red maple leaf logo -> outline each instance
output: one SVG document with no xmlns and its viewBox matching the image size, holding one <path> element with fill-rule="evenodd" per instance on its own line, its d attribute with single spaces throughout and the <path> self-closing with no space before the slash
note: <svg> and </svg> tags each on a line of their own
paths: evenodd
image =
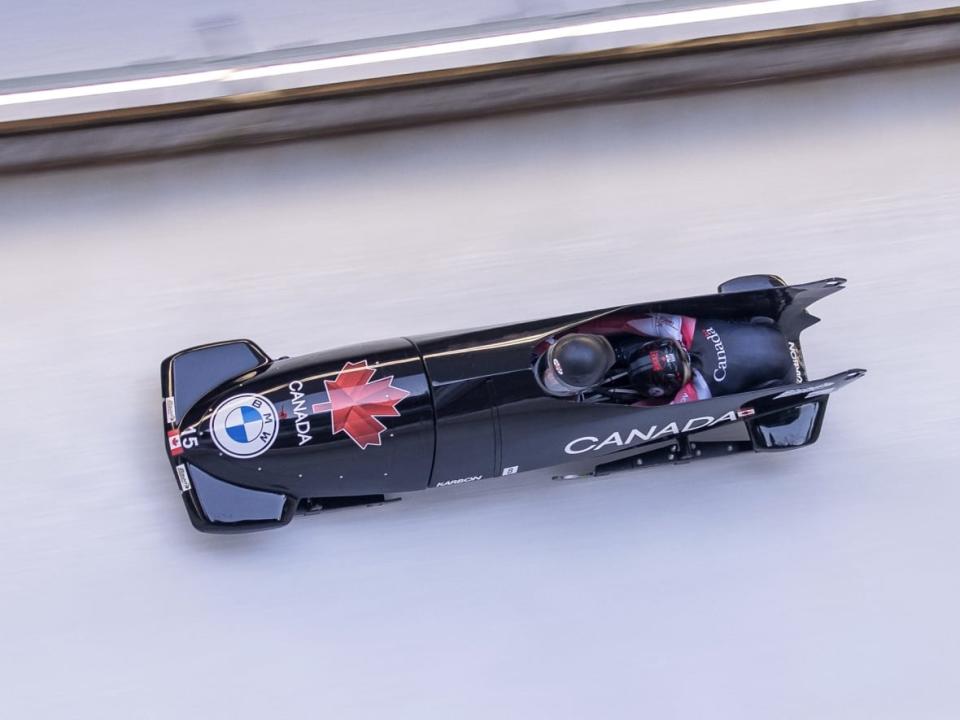
<svg viewBox="0 0 960 720">
<path fill-rule="evenodd" d="M 366 360 L 355 363 L 347 362 L 334 380 L 325 380 L 324 384 L 328 395 L 328 402 L 315 404 L 311 407 L 315 413 L 330 411 L 333 435 L 343 431 L 363 450 L 369 445 L 381 445 L 381 434 L 387 428 L 377 417 L 396 417 L 401 415 L 395 406 L 411 393 L 392 385 L 393 375 L 371 382 L 376 370 L 368 367 Z"/>
</svg>

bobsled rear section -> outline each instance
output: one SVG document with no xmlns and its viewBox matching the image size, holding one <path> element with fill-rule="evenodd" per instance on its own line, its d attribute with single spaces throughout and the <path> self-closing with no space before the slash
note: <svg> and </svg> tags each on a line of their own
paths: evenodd
<svg viewBox="0 0 960 720">
<path fill-rule="evenodd" d="M 746 452 L 773 452 L 797 449 L 811 445 L 819 439 L 830 397 L 833 393 L 867 373 L 862 369 L 852 369 L 842 373 L 792 386 L 784 386 L 700 402 L 689 408 L 703 414 L 676 426 L 677 433 L 670 433 L 652 443 L 625 447 L 609 442 L 610 437 L 627 438 L 627 433 L 615 433 L 606 439 L 590 438 L 592 445 L 578 445 L 575 449 L 598 450 L 608 443 L 613 445 L 606 454 L 590 453 L 579 463 L 578 474 L 591 473 L 600 476 L 624 470 L 668 464 L 676 464 Z M 592 468 L 589 460 L 596 462 Z"/>
<path fill-rule="evenodd" d="M 614 308 L 479 331 L 414 339 L 423 356 L 434 390 L 437 425 L 437 450 L 432 486 L 448 485 L 549 467 L 579 466 L 588 472 L 610 463 L 650 461 L 677 462 L 741 451 L 778 451 L 808 446 L 819 438 L 829 394 L 864 374 L 860 369 L 809 382 L 799 340 L 801 331 L 818 320 L 807 312 L 808 305 L 843 288 L 843 279 L 835 278 L 789 287 L 774 275 L 740 277 L 722 285 L 720 294 Z M 775 380 L 754 383 L 753 391 L 721 394 L 694 402 L 639 407 L 587 395 L 552 396 L 538 383 L 537 368 L 548 341 L 568 332 L 603 332 L 606 326 L 621 326 L 623 320 L 653 312 L 712 319 L 706 329 L 721 327 L 713 318 L 732 323 L 747 323 L 776 337 L 767 356 L 777 354 Z"/>
<path fill-rule="evenodd" d="M 795 383 L 806 382 L 809 378 L 799 335 L 805 330 L 821 320 L 807 311 L 810 305 L 843 289 L 846 283 L 846 278 L 835 277 L 799 285 L 787 285 L 783 279 L 775 275 L 758 274 L 733 278 L 720 284 L 717 293 L 723 300 L 722 304 L 740 311 L 772 318 L 787 341 L 790 357 L 795 370 Z"/>
</svg>

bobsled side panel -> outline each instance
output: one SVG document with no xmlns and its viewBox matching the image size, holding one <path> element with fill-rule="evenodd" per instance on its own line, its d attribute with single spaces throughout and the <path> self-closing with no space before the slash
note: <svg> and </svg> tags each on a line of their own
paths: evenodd
<svg viewBox="0 0 960 720">
<path fill-rule="evenodd" d="M 489 380 L 482 378 L 471 378 L 463 381 L 434 385 L 432 389 L 437 417 L 436 430 L 436 453 L 430 486 L 441 486 L 474 481 L 492 476 L 495 472 L 498 437 L 496 414 Z"/>
<path fill-rule="evenodd" d="M 412 338 L 422 355 L 431 386 L 436 417 L 436 452 L 431 487 L 464 483 L 502 474 L 500 446 L 502 440 L 497 407 L 502 398 L 495 388 L 508 378 L 530 381 L 526 390 L 537 396 L 542 395 L 531 371 L 535 347 L 545 337 L 568 325 L 586 321 L 599 313 L 585 313 L 580 315 L 540 320 L 481 330 Z"/>
<path fill-rule="evenodd" d="M 651 407 L 637 407 L 608 403 L 580 403 L 551 397 L 533 397 L 527 392 L 503 392 L 498 410 L 500 424 L 502 465 L 520 472 L 559 465 L 576 460 L 595 460 L 598 464 L 648 444 L 673 440 L 681 436 L 706 431 L 785 410 L 831 393 L 862 376 L 863 370 L 851 370 L 830 377 L 798 384 L 784 385 L 711 398 L 689 403 Z M 822 411 L 806 438 L 804 445 L 816 440 Z M 786 427 L 780 436 L 788 437 Z"/>
</svg>

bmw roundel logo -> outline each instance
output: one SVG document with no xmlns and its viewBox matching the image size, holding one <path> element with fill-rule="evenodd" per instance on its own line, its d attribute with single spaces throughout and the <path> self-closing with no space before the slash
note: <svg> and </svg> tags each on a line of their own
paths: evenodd
<svg viewBox="0 0 960 720">
<path fill-rule="evenodd" d="M 278 422 L 276 408 L 265 396 L 249 393 L 232 397 L 220 404 L 213 413 L 210 423 L 210 431 L 215 444 L 223 453 L 236 458 L 252 458 L 260 455 L 271 447 L 278 433 Z"/>
</svg>

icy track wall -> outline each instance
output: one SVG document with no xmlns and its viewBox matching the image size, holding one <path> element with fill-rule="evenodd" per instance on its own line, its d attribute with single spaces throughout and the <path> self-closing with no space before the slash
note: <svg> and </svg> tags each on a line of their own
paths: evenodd
<svg viewBox="0 0 960 720">
<path fill-rule="evenodd" d="M 958 713 L 951 675 L 959 663 L 956 486 L 958 386 L 947 363 L 959 355 L 956 227 L 960 224 L 960 86 L 956 64 L 470 122 L 141 164 L 24 176 L 0 181 L 4 398 L 0 520 L 2 713 L 11 717 L 275 717 L 311 707 L 326 717 L 730 717 L 945 717 Z M 205 341 L 249 336 L 275 357 L 377 338 L 482 325 L 657 298 L 710 292 L 724 278 L 769 271 L 799 282 L 841 274 L 850 288 L 815 308 L 824 321 L 803 336 L 812 375 L 864 365 L 871 375 L 833 400 L 820 444 L 796 453 L 753 456 L 567 483 L 527 474 L 423 493 L 384 507 L 299 519 L 283 531 L 244 537 L 205 537 L 190 529 L 162 448 L 158 365 L 169 352 Z"/>
</svg>

